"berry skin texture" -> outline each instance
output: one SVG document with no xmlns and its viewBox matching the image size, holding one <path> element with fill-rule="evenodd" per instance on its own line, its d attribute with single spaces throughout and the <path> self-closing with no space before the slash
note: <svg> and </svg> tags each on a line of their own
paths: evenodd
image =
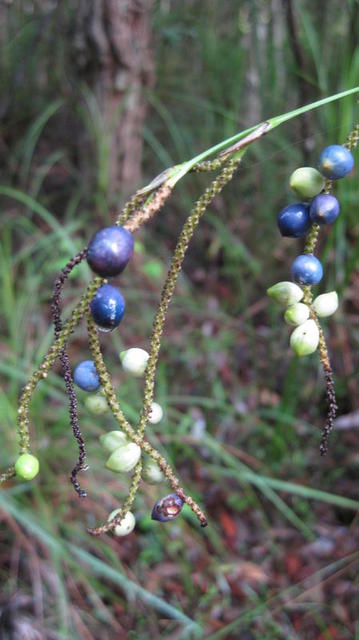
<svg viewBox="0 0 359 640">
<path fill-rule="evenodd" d="M 150 412 L 148 420 L 150 424 L 157 424 L 162 420 L 163 416 L 163 411 L 162 406 L 155 402 L 152 402 Z"/>
<path fill-rule="evenodd" d="M 39 461 L 35 456 L 31 454 L 26 453 L 19 456 L 15 464 L 15 471 L 17 476 L 21 479 L 29 481 L 33 479 L 38 474 L 39 470 Z"/>
<path fill-rule="evenodd" d="M 183 502 L 181 498 L 176 494 L 172 493 L 164 497 L 156 502 L 153 508 L 151 516 L 153 520 L 156 520 L 162 522 L 167 522 L 172 520 L 177 517 L 180 513 L 183 506 Z"/>
<path fill-rule="evenodd" d="M 97 391 L 100 386 L 100 382 L 99 377 L 97 371 L 95 367 L 95 363 L 91 360 L 86 360 L 81 362 L 76 366 L 74 370 L 73 377 L 75 384 L 80 388 L 85 391 Z"/>
<path fill-rule="evenodd" d="M 330 224 L 334 222 L 337 218 L 339 214 L 340 210 L 339 202 L 335 196 L 328 194 L 321 194 L 312 199 L 310 207 L 310 215 L 311 221 L 316 223 L 320 225 Z"/>
<path fill-rule="evenodd" d="M 135 526 L 136 522 L 135 517 L 132 512 L 128 511 L 125 515 L 118 526 L 117 524 L 113 533 L 118 537 L 123 537 L 130 534 L 133 530 Z M 111 512 L 108 518 L 109 522 L 114 519 L 121 510 L 122 509 L 116 509 Z"/>
<path fill-rule="evenodd" d="M 91 302 L 90 307 L 91 313 L 94 321 L 99 328 L 104 331 L 111 331 L 119 325 L 123 317 L 125 310 L 125 301 L 120 291 L 115 287 L 108 284 L 103 284 L 96 292 L 94 297 Z"/>
<path fill-rule="evenodd" d="M 89 244 L 87 252 L 87 261 L 91 269 L 98 275 L 104 278 L 109 277 L 114 277 L 120 274 L 126 266 L 133 253 L 133 236 L 129 231 L 119 226 L 111 226 L 102 229 L 95 234 Z"/>
<path fill-rule="evenodd" d="M 341 145 L 330 145 L 321 152 L 319 160 L 319 170 L 326 178 L 334 180 L 342 178 L 349 174 L 352 170 L 354 165 L 354 159 L 350 151 L 345 147 Z"/>
<path fill-rule="evenodd" d="M 305 235 L 311 226 L 311 220 L 309 214 L 309 206 L 303 203 L 295 203 L 286 207 L 279 213 L 277 222 L 281 235 L 285 237 L 301 237 Z"/>
<path fill-rule="evenodd" d="M 314 256 L 310 254 L 302 254 L 297 257 L 292 264 L 291 271 L 294 281 L 302 285 L 313 285 L 317 284 L 321 281 L 323 274 L 323 268 L 321 262 Z"/>
<path fill-rule="evenodd" d="M 300 167 L 291 174 L 290 179 L 290 188 L 301 198 L 308 199 L 312 198 L 320 193 L 324 186 L 324 178 L 317 169 L 310 167 Z"/>
</svg>

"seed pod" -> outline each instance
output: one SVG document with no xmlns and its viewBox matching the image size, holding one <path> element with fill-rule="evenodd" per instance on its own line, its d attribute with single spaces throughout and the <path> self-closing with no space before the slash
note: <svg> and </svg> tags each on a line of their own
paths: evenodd
<svg viewBox="0 0 359 640">
<path fill-rule="evenodd" d="M 310 319 L 305 322 L 296 328 L 291 335 L 290 340 L 290 345 L 294 352 L 299 356 L 304 356 L 313 353 L 317 348 L 319 341 L 319 330 L 314 320 Z"/>
<path fill-rule="evenodd" d="M 183 505 L 183 501 L 178 495 L 173 493 L 166 496 L 157 501 L 153 508 L 151 518 L 155 520 L 162 522 L 170 521 L 177 517 L 180 513 L 182 509 Z"/>
<path fill-rule="evenodd" d="M 278 302 L 287 306 L 292 305 L 298 302 L 302 299 L 304 294 L 301 288 L 296 284 L 292 282 L 287 281 L 283 281 L 274 285 L 267 290 L 267 294 L 271 297 Z"/>
<path fill-rule="evenodd" d="M 142 478 L 146 483 L 151 484 L 156 484 L 161 483 L 164 479 L 164 475 L 161 470 L 157 463 L 154 460 L 150 459 L 146 461 L 143 467 Z"/>
<path fill-rule="evenodd" d="M 117 448 L 111 455 L 107 461 L 105 466 L 110 470 L 116 472 L 121 473 L 125 473 L 131 471 L 135 467 L 141 456 L 141 449 L 136 443 L 131 442 Z"/>
<path fill-rule="evenodd" d="M 115 528 L 113 532 L 118 537 L 123 537 L 131 533 L 135 526 L 136 522 L 135 517 L 131 511 L 128 511 L 123 518 L 120 523 Z M 118 508 L 111 512 L 108 518 L 108 523 L 112 520 L 118 515 L 121 510 L 122 509 Z"/>
<path fill-rule="evenodd" d="M 309 308 L 306 304 L 302 303 L 296 303 L 296 304 L 289 306 L 284 315 L 285 321 L 291 325 L 298 326 L 304 323 L 309 317 L 310 312 Z"/>
<path fill-rule="evenodd" d="M 327 317 L 334 314 L 338 307 L 338 297 L 337 292 L 334 291 L 322 294 L 315 298 L 313 302 L 313 306 L 314 310 L 318 317 Z"/>
<path fill-rule="evenodd" d="M 136 377 L 141 377 L 145 372 L 149 356 L 149 354 L 144 350 L 140 348 L 131 348 L 127 350 L 120 353 L 120 358 L 123 367 L 126 372 L 131 374 Z"/>
<path fill-rule="evenodd" d="M 95 393 L 97 394 L 87 396 L 84 403 L 89 412 L 95 415 L 103 415 L 109 411 L 109 407 L 105 398 L 101 393 Z"/>
<path fill-rule="evenodd" d="M 128 440 L 126 434 L 119 430 L 114 430 L 100 436 L 100 441 L 102 445 L 107 451 L 112 452 L 122 446 L 128 444 Z"/>
<path fill-rule="evenodd" d="M 157 424 L 162 420 L 163 416 L 163 409 L 158 403 L 154 402 L 151 404 L 151 408 L 148 420 L 152 424 Z"/>
<path fill-rule="evenodd" d="M 16 474 L 20 479 L 27 480 L 31 480 L 38 474 L 39 470 L 39 462 L 37 458 L 33 455 L 28 453 L 24 453 L 17 458 L 15 465 L 15 470 Z"/>
</svg>

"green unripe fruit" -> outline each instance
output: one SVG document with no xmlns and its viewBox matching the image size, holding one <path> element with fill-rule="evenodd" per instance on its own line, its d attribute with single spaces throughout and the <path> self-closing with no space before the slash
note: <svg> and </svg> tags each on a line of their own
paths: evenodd
<svg viewBox="0 0 359 640">
<path fill-rule="evenodd" d="M 164 479 L 164 475 L 158 465 L 154 460 L 150 459 L 144 464 L 142 474 L 142 478 L 146 483 L 151 484 L 156 484 L 161 483 Z"/>
<path fill-rule="evenodd" d="M 24 480 L 32 480 L 38 474 L 39 470 L 39 461 L 34 455 L 25 453 L 19 456 L 15 464 L 15 469 L 16 475 L 20 478 Z"/>
<path fill-rule="evenodd" d="M 290 340 L 290 345 L 294 352 L 299 356 L 309 355 L 317 350 L 319 339 L 319 330 L 314 320 L 310 319 L 305 322 L 296 328 L 291 335 Z"/>
<path fill-rule="evenodd" d="M 314 310 L 318 317 L 327 317 L 335 313 L 338 307 L 338 297 L 337 292 L 333 291 L 325 294 L 322 294 L 315 298 L 313 302 L 313 306 Z"/>
<path fill-rule="evenodd" d="M 103 415 L 109 411 L 109 408 L 106 400 L 102 393 L 98 393 L 96 394 L 87 396 L 84 403 L 89 412 L 95 415 Z"/>
<path fill-rule="evenodd" d="M 285 321 L 291 325 L 298 326 L 304 323 L 309 317 L 310 312 L 309 307 L 305 304 L 300 302 L 293 305 L 289 306 L 284 315 Z"/>
<path fill-rule="evenodd" d="M 288 281 L 283 281 L 274 285 L 267 290 L 267 294 L 275 300 L 280 303 L 286 306 L 293 305 L 298 302 L 302 299 L 304 294 L 301 288 L 296 284 L 292 282 Z"/>
<path fill-rule="evenodd" d="M 128 511 L 120 522 L 121 523 L 115 526 L 114 533 L 117 537 L 123 537 L 129 534 L 133 531 L 136 522 L 135 517 L 132 512 Z M 116 509 L 109 514 L 108 521 L 109 522 L 114 519 L 121 510 L 122 509 Z"/>
<path fill-rule="evenodd" d="M 121 473 L 125 473 L 131 471 L 135 467 L 141 456 L 141 448 L 135 443 L 131 442 L 116 449 L 111 455 L 107 461 L 105 466 L 110 470 L 116 472 Z"/>
<path fill-rule="evenodd" d="M 124 432 L 117 430 L 101 435 L 99 439 L 102 445 L 107 451 L 112 452 L 122 446 L 128 444 L 128 440 L 126 435 Z"/>
<path fill-rule="evenodd" d="M 302 198 L 309 199 L 314 197 L 322 191 L 324 187 L 324 178 L 315 168 L 309 167 L 301 167 L 294 171 L 290 177 L 290 186 L 293 191 Z"/>
</svg>

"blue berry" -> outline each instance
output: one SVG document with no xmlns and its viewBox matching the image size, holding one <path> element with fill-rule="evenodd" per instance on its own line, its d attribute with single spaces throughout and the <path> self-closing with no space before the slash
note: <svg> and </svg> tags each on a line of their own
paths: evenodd
<svg viewBox="0 0 359 640">
<path fill-rule="evenodd" d="M 93 319 L 100 329 L 106 331 L 110 331 L 119 325 L 125 312 L 125 301 L 120 291 L 115 287 L 108 284 L 103 284 L 97 291 L 90 305 L 90 308 Z"/>
<path fill-rule="evenodd" d="M 157 501 L 153 508 L 151 518 L 155 520 L 162 522 L 167 522 L 177 517 L 181 511 L 183 506 L 183 501 L 177 494 L 173 493 L 168 495 Z"/>
<path fill-rule="evenodd" d="M 86 360 L 81 362 L 76 366 L 74 370 L 73 377 L 75 384 L 80 388 L 86 391 L 96 391 L 100 386 L 100 382 L 98 374 L 96 369 L 95 364 L 92 360 Z"/>
<path fill-rule="evenodd" d="M 113 277 L 119 275 L 126 266 L 133 252 L 133 237 L 131 233 L 123 227 L 117 226 L 110 226 L 102 229 L 95 234 L 89 244 L 87 252 L 87 260 L 90 267 L 95 273 L 102 277 Z"/>
<path fill-rule="evenodd" d="M 278 216 L 277 222 L 281 235 L 287 237 L 300 237 L 306 234 L 311 225 L 311 222 L 309 214 L 309 206 L 302 203 L 296 203 L 288 206 L 283 209 Z"/>
<path fill-rule="evenodd" d="M 352 171 L 354 164 L 354 159 L 350 151 L 345 147 L 341 145 L 332 145 L 327 147 L 321 152 L 319 160 L 319 171 L 327 178 L 336 180 L 347 175 Z"/>
<path fill-rule="evenodd" d="M 313 198 L 310 208 L 310 217 L 312 221 L 320 225 L 329 224 L 333 223 L 338 216 L 340 211 L 340 207 L 339 202 L 335 196 L 327 194 L 320 194 Z"/>
<path fill-rule="evenodd" d="M 314 256 L 310 254 L 298 255 L 292 264 L 291 271 L 294 281 L 303 285 L 309 285 L 318 284 L 322 278 L 323 274 L 323 268 L 321 262 Z"/>
</svg>

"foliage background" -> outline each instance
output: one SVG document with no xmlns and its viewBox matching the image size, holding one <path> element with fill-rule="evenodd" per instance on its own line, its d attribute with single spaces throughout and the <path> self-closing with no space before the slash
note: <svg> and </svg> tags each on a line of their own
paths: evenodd
<svg viewBox="0 0 359 640">
<path fill-rule="evenodd" d="M 84 530 L 118 506 L 126 486 L 106 471 L 97 436 L 112 425 L 109 419 L 95 419 L 81 409 L 91 468 L 85 479 L 90 498 L 80 503 L 66 480 L 76 453 L 69 430 L 63 384 L 57 369 L 40 388 L 33 402 L 34 447 L 41 461 L 42 476 L 31 485 L 9 484 L 0 496 L 0 638 L 36 639 L 158 638 L 329 639 L 359 638 L 356 613 L 359 604 L 358 561 L 358 339 L 359 226 L 357 213 L 358 181 L 356 173 L 337 187 L 343 211 L 332 230 L 323 232 L 320 249 L 326 266 L 322 291 L 336 288 L 341 297 L 341 308 L 326 330 L 333 359 L 342 421 L 332 439 L 328 458 L 319 460 L 318 441 L 325 410 L 323 382 L 316 355 L 300 362 L 288 351 L 288 332 L 277 308 L 267 302 L 264 290 L 274 282 L 288 278 L 289 264 L 298 251 L 298 243 L 279 238 L 275 214 L 291 199 L 287 180 L 294 167 L 315 163 L 323 145 L 342 142 L 359 115 L 355 100 L 349 98 L 285 125 L 252 148 L 235 180 L 210 208 L 191 246 L 167 323 L 157 383 L 157 400 L 165 407 L 166 420 L 151 430 L 151 439 L 167 453 L 187 488 L 206 507 L 211 525 L 201 532 L 188 513 L 171 525 L 160 527 L 147 515 L 162 489 L 143 486 L 136 502 L 137 532 L 125 539 L 92 540 Z M 136 184 L 111 185 L 111 132 L 91 86 L 79 77 L 74 59 L 77 9 L 76 1 L 2 1 L 0 9 L 1 55 L 0 137 L 1 157 L 1 389 L 0 399 L 2 468 L 16 455 L 15 419 L 19 390 L 50 344 L 49 302 L 55 273 L 89 239 L 98 226 L 109 223 L 127 195 L 160 171 L 265 118 L 358 84 L 359 52 L 357 45 L 359 10 L 357 1 L 279 1 L 161 0 L 148 4 L 154 60 L 154 84 L 143 91 L 148 108 L 143 127 L 142 177 Z M 141 385 L 122 375 L 117 354 L 124 346 L 147 346 L 156 303 L 178 232 L 190 207 L 209 179 L 205 176 L 190 176 L 181 184 L 163 213 L 139 234 L 136 256 L 120 283 L 129 306 L 119 332 L 103 338 L 105 352 L 128 417 L 135 417 L 140 407 Z M 66 300 L 69 310 L 91 275 L 82 266 L 71 279 Z M 88 356 L 84 330 L 76 332 L 69 352 L 74 363 Z"/>
</svg>

